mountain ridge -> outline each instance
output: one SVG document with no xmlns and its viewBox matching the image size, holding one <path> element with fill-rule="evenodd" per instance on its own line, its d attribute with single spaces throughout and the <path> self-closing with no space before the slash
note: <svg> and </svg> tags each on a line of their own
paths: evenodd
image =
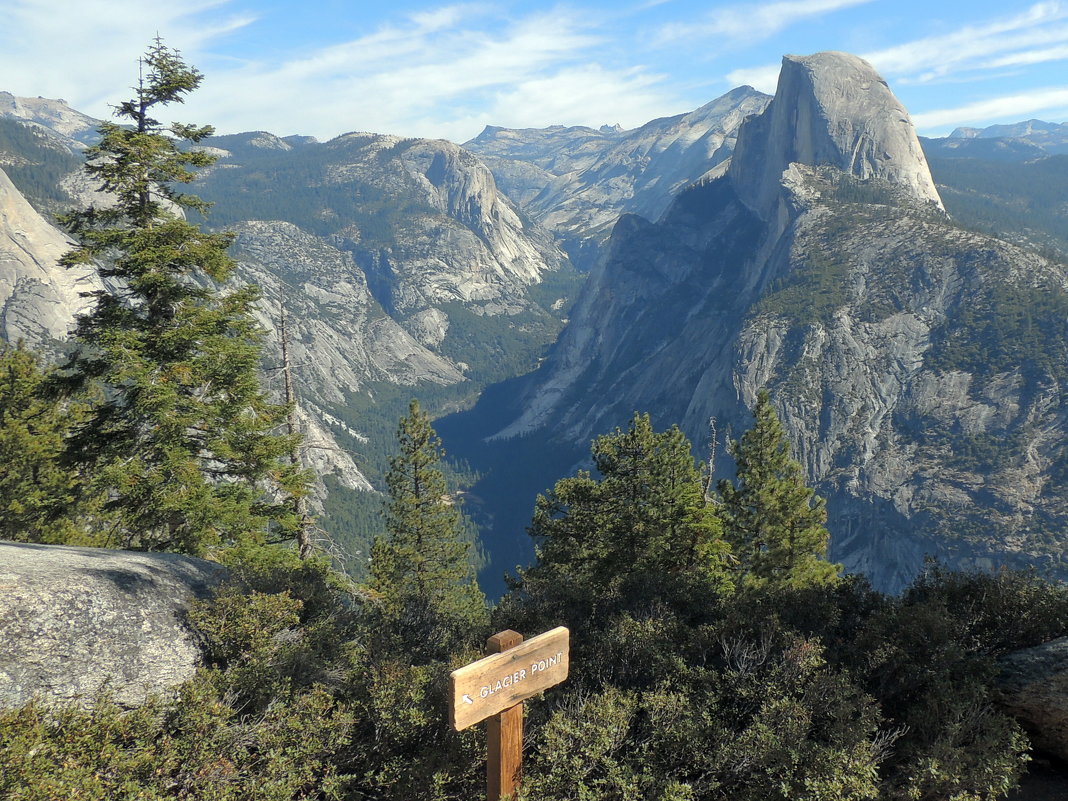
<svg viewBox="0 0 1068 801">
<path fill-rule="evenodd" d="M 769 388 L 810 480 L 829 501 L 832 557 L 886 589 L 900 589 L 931 553 L 962 567 L 1039 564 L 1066 570 L 1049 532 L 1066 521 L 1065 488 L 1055 467 L 1068 434 L 1062 409 L 1063 377 L 1056 365 L 1068 357 L 1065 267 L 1026 250 L 956 226 L 946 217 L 907 115 L 872 68 L 854 57 L 831 53 L 784 59 L 784 80 L 764 114 L 743 124 L 732 161 L 680 195 L 659 223 L 624 215 L 615 228 L 605 260 L 594 269 L 557 344 L 540 369 L 511 387 L 511 419 L 488 434 L 489 444 L 563 448 L 624 423 L 634 409 L 653 411 L 664 423 L 679 422 L 693 442 L 705 442 L 710 417 L 734 433 L 745 429 L 758 389 Z M 1016 340 L 1029 325 L 1044 332 L 1024 372 L 1014 371 Z M 974 356 L 978 337 L 1015 326 L 1022 331 L 994 343 L 985 360 Z M 1031 308 L 1033 323 L 1008 316 Z M 729 460 L 721 456 L 719 472 L 729 474 Z M 802 115 L 805 125 L 786 124 L 793 115 Z M 843 75 L 859 83 L 842 87 Z"/>
</svg>

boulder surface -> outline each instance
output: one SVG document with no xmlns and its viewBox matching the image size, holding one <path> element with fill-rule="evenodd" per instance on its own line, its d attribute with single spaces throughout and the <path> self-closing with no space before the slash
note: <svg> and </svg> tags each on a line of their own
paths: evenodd
<svg viewBox="0 0 1068 801">
<path fill-rule="evenodd" d="M 202 655 L 184 619 L 190 601 L 210 596 L 212 588 L 227 576 L 224 568 L 212 562 L 176 554 L 127 552 L 105 549 L 10 543 L 0 543 L 0 705 L 17 706 L 37 696 L 47 701 L 87 701 L 106 687 L 118 705 L 134 707 L 150 694 L 166 690 L 191 678 Z"/>
<path fill-rule="evenodd" d="M 999 678 L 1000 702 L 1005 711 L 1017 719 L 1030 735 L 1034 746 L 1062 760 L 1068 761 L 1068 637 L 1063 637 L 1040 645 L 1010 653 L 1001 659 L 1002 672 Z"/>
</svg>

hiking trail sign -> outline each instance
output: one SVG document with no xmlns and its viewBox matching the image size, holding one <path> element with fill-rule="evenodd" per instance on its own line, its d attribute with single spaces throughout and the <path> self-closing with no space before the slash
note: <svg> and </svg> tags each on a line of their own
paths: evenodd
<svg viewBox="0 0 1068 801">
<path fill-rule="evenodd" d="M 450 723 L 457 732 L 488 718 L 487 800 L 492 801 L 512 795 L 520 779 L 522 754 L 523 702 L 534 695 L 565 680 L 569 666 L 569 629 L 560 626 L 526 641 L 516 632 L 507 629 L 487 639 L 486 657 L 452 672 L 450 676 Z"/>
</svg>

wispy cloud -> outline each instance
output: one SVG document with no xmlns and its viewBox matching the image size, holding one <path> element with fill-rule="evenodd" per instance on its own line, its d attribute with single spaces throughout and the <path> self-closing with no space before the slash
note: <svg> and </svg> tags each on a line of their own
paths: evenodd
<svg viewBox="0 0 1068 801">
<path fill-rule="evenodd" d="M 963 72 L 994 69 L 1068 58 L 1068 24 L 1056 24 L 1068 21 L 1068 4 L 1061 2 L 1037 3 L 1020 14 L 979 25 L 969 25 L 947 34 L 922 38 L 866 53 L 862 56 L 886 77 L 894 77 L 909 83 L 928 83 L 957 76 Z M 731 83 L 748 78 L 766 82 L 773 70 L 777 76 L 778 66 L 768 64 L 731 71 L 726 77 Z"/>
<path fill-rule="evenodd" d="M 189 0 L 168 4 L 132 0 L 8 0 L 0 4 L 0 72 L 8 91 L 58 96 L 62 92 L 69 101 L 100 114 L 100 94 L 108 87 L 129 86 L 137 58 L 157 32 L 164 35 L 168 45 L 188 53 L 200 51 L 227 34 L 254 22 L 254 15 L 228 13 L 226 0 Z M 77 94 L 72 94 L 72 75 Z"/>
<path fill-rule="evenodd" d="M 991 98 L 957 107 L 924 112 L 912 115 L 913 122 L 920 131 L 942 129 L 975 123 L 986 123 L 992 120 L 1018 120 L 1028 115 L 1056 112 L 1063 116 L 1068 108 L 1068 88 L 1049 88 Z"/>
<path fill-rule="evenodd" d="M 1053 61 L 1068 60 L 1068 44 L 1056 47 L 1015 53 L 994 59 L 982 66 L 994 69 L 1015 66 L 1026 66 Z"/>
<path fill-rule="evenodd" d="M 920 82 L 933 82 L 964 71 L 989 68 L 992 56 L 1024 58 L 1036 48 L 1046 48 L 1068 42 L 1068 8 L 1068 4 L 1059 2 L 1036 3 L 1021 13 L 979 25 L 968 25 L 948 34 L 923 38 L 868 53 L 864 57 L 885 74 L 901 76 L 905 79 Z"/>
<path fill-rule="evenodd" d="M 1038 2 L 1018 13 L 964 26 L 949 33 L 919 38 L 862 54 L 883 76 L 901 86 L 932 85 L 942 83 L 977 82 L 998 76 L 997 71 L 1068 59 L 1068 2 Z M 952 108 L 913 114 L 917 127 L 928 129 L 951 124 L 960 125 L 994 118 L 1005 119 L 1017 114 L 1039 113 L 1064 107 L 1057 93 L 1068 90 L 1050 89 L 1001 96 Z M 729 71 L 725 81 L 731 85 L 748 84 L 767 92 L 774 92 L 779 69 L 776 63 Z"/>
<path fill-rule="evenodd" d="M 758 90 L 770 94 L 774 94 L 781 66 L 775 63 L 752 68 L 744 68 L 731 71 L 725 78 L 731 86 L 749 85 Z"/>
<path fill-rule="evenodd" d="M 613 67 L 591 62 L 590 55 L 604 41 L 591 18 L 561 9 L 510 19 L 483 5 L 463 5 L 415 15 L 345 43 L 337 44 L 279 65 L 253 63 L 213 81 L 199 93 L 199 108 L 222 129 L 232 128 L 231 119 L 254 117 L 271 130 L 330 136 L 348 129 L 467 139 L 489 122 L 509 126 L 588 123 L 591 119 L 637 125 L 663 112 L 666 93 L 651 90 L 662 77 L 640 67 Z M 234 109 L 233 97 L 241 97 L 241 109 Z"/>
<path fill-rule="evenodd" d="M 680 41 L 715 37 L 720 40 L 738 40 L 748 42 L 767 38 L 803 20 L 835 11 L 868 3 L 873 0 L 779 0 L 779 2 L 726 6 L 714 9 L 695 22 L 665 24 L 658 32 L 657 43 L 666 44 Z"/>
</svg>

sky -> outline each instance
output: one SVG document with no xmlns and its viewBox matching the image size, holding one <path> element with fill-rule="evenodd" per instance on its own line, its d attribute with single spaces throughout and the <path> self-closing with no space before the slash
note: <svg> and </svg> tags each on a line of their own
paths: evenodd
<svg viewBox="0 0 1068 801">
<path fill-rule="evenodd" d="M 0 0 L 0 92 L 63 99 L 82 112 L 104 118 L 136 81 L 138 57 L 157 34 L 206 76 L 184 107 L 167 109 L 177 121 L 214 125 L 221 134 L 255 130 L 329 138 L 352 130 L 467 141 L 489 124 L 510 127 L 619 124 L 630 129 L 652 119 L 687 112 L 744 83 L 773 94 L 781 56 L 835 49 L 855 53 L 873 64 L 907 108 L 921 135 L 943 136 L 959 126 L 978 127 L 1033 118 L 1068 122 L 1068 0 L 1043 2 L 966 0 L 771 0 L 767 2 L 697 2 L 690 0 L 636 0 L 553 2 L 436 3 L 411 0 L 303 0 Z"/>
</svg>

